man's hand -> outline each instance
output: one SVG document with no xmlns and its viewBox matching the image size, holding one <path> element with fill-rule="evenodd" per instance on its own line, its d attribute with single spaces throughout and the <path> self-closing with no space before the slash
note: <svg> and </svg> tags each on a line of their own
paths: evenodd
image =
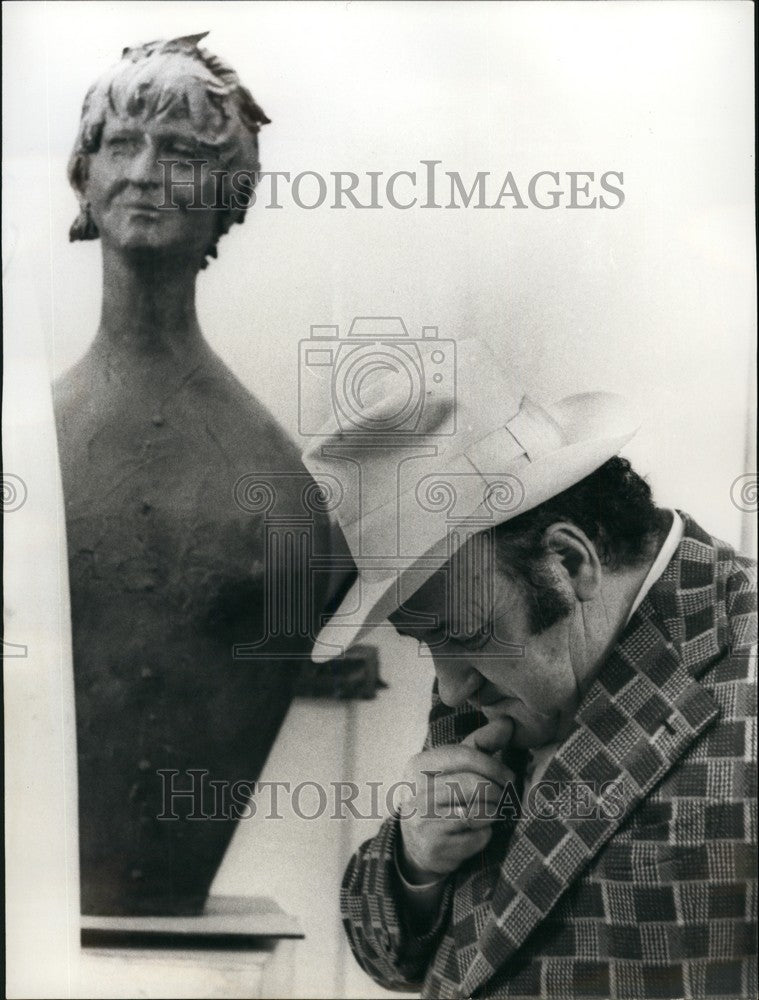
<svg viewBox="0 0 759 1000">
<path fill-rule="evenodd" d="M 409 794 L 400 811 L 404 874 L 410 882 L 421 883 L 432 881 L 455 870 L 467 859 L 484 848 L 492 835 L 492 825 L 497 819 L 496 808 L 508 783 L 514 780 L 514 773 L 500 761 L 500 752 L 510 743 L 514 723 L 509 719 L 497 719 L 471 733 L 460 745 L 442 747 L 415 755 L 409 761 L 406 779 L 415 792 Z"/>
</svg>

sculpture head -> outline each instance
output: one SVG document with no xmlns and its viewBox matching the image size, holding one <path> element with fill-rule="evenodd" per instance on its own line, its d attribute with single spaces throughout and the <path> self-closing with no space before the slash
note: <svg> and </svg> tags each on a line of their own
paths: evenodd
<svg viewBox="0 0 759 1000">
<path fill-rule="evenodd" d="M 97 80 L 85 97 L 79 130 L 67 171 L 80 202 L 80 213 L 70 230 L 70 240 L 99 238 L 123 249 L 199 252 L 200 267 L 206 267 L 208 256 L 215 257 L 217 240 L 236 222 L 242 222 L 251 199 L 254 179 L 259 168 L 258 131 L 270 121 L 231 68 L 197 45 L 206 33 L 165 41 L 156 41 L 123 50 L 121 61 Z M 166 165 L 160 161 L 173 161 L 171 199 L 177 208 L 159 208 L 166 203 Z M 242 188 L 230 199 L 228 181 L 232 174 L 243 179 Z M 202 206 L 198 206 L 196 179 L 202 177 Z M 224 178 L 223 200 L 219 202 L 220 178 Z"/>
</svg>

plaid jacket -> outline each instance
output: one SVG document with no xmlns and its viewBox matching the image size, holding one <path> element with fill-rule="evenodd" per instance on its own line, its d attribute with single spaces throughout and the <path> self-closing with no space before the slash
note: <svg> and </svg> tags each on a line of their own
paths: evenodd
<svg viewBox="0 0 759 1000">
<path fill-rule="evenodd" d="M 388 989 L 420 991 L 426 998 L 630 998 L 756 998 L 756 585 L 754 564 L 704 532 L 685 514 L 685 534 L 671 562 L 634 615 L 578 710 L 575 729 L 559 748 L 543 778 L 567 787 L 569 782 L 616 783 L 617 808 L 601 809 L 588 819 L 573 815 L 500 821 L 487 849 L 461 866 L 448 882 L 435 925 L 422 937 L 405 924 L 393 863 L 399 823 L 393 816 L 352 856 L 340 893 L 344 922 L 356 959 L 373 978 Z M 448 709 L 434 693 L 427 747 L 456 743 L 486 720 L 472 708 Z"/>
</svg>

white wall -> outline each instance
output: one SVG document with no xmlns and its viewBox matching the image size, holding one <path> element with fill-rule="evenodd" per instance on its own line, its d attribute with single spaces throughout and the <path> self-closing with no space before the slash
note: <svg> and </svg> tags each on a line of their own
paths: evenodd
<svg viewBox="0 0 759 1000">
<path fill-rule="evenodd" d="M 442 337 L 478 333 L 498 346 L 540 400 L 594 387 L 629 392 L 648 419 L 626 452 L 650 478 L 660 502 L 681 506 L 733 544 L 741 538 L 742 514 L 730 501 L 731 483 L 744 472 L 754 338 L 752 9 L 749 3 L 465 4 L 242 4 L 238 3 L 5 4 L 4 72 L 5 206 L 30 229 L 39 265 L 38 290 L 53 375 L 79 357 L 94 334 L 99 312 L 99 246 L 66 242 L 77 207 L 64 175 L 85 89 L 128 43 L 210 29 L 207 47 L 230 60 L 274 122 L 261 135 L 265 169 L 330 171 L 415 170 L 422 159 L 436 159 L 471 181 L 477 171 L 512 172 L 521 188 L 537 170 L 623 170 L 626 202 L 616 211 L 354 210 L 255 209 L 221 244 L 220 257 L 200 278 L 200 318 L 210 340 L 240 376 L 295 434 L 298 342 L 314 323 L 347 323 L 356 314 L 401 314 L 412 331 L 438 324 Z M 428 675 L 407 644 L 383 642 L 386 672 L 394 686 L 375 701 L 355 707 L 354 753 L 334 757 L 348 779 L 392 780 L 421 740 Z M 371 989 L 346 956 L 337 921 L 336 892 L 324 879 L 343 866 L 348 845 L 371 832 L 354 828 L 302 867 L 300 905 L 309 910 L 308 871 L 324 869 L 312 893 L 310 925 L 344 996 Z M 249 884 L 256 848 L 242 830 L 220 877 L 225 890 Z M 303 766 L 285 753 L 283 769 Z"/>
<path fill-rule="evenodd" d="M 739 538 L 740 514 L 729 502 L 730 483 L 743 471 L 748 380 L 753 340 L 753 178 L 751 5 L 726 2 L 718 4 L 384 4 L 61 3 L 5 5 L 5 155 L 12 182 L 6 196 L 37 231 L 40 297 L 47 305 L 53 371 L 56 375 L 80 355 L 96 330 L 99 308 L 98 244 L 67 244 L 67 231 L 77 209 L 64 172 L 85 90 L 102 69 L 117 59 L 125 43 L 210 28 L 207 46 L 230 60 L 274 122 L 261 135 L 265 169 L 330 171 L 415 170 L 422 159 L 438 159 L 465 179 L 487 169 L 498 179 L 511 169 L 521 188 L 537 170 L 623 170 L 626 199 L 620 210 L 333 210 L 257 209 L 222 242 L 220 257 L 200 279 L 201 318 L 209 339 L 292 431 L 296 427 L 297 343 L 313 323 L 347 323 L 354 314 L 401 314 L 412 331 L 437 323 L 443 337 L 477 332 L 499 346 L 534 390 L 548 398 L 593 386 L 631 392 L 649 419 L 628 453 L 651 478 L 663 503 L 678 503 L 731 541 Z"/>
</svg>

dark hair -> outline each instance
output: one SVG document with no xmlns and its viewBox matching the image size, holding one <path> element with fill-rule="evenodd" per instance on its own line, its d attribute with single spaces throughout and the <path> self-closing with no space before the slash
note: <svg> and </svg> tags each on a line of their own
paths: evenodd
<svg viewBox="0 0 759 1000">
<path fill-rule="evenodd" d="M 601 562 L 612 570 L 636 566 L 647 557 L 654 542 L 666 528 L 667 513 L 655 506 L 648 483 L 633 470 L 626 458 L 614 457 L 579 482 L 529 511 L 496 527 L 493 532 L 499 568 L 510 577 L 526 582 L 530 601 L 530 623 L 534 632 L 540 632 L 570 612 L 566 599 L 545 573 L 543 564 L 546 553 L 544 538 L 546 528 L 559 521 L 569 521 L 581 529 L 595 545 Z"/>
</svg>

